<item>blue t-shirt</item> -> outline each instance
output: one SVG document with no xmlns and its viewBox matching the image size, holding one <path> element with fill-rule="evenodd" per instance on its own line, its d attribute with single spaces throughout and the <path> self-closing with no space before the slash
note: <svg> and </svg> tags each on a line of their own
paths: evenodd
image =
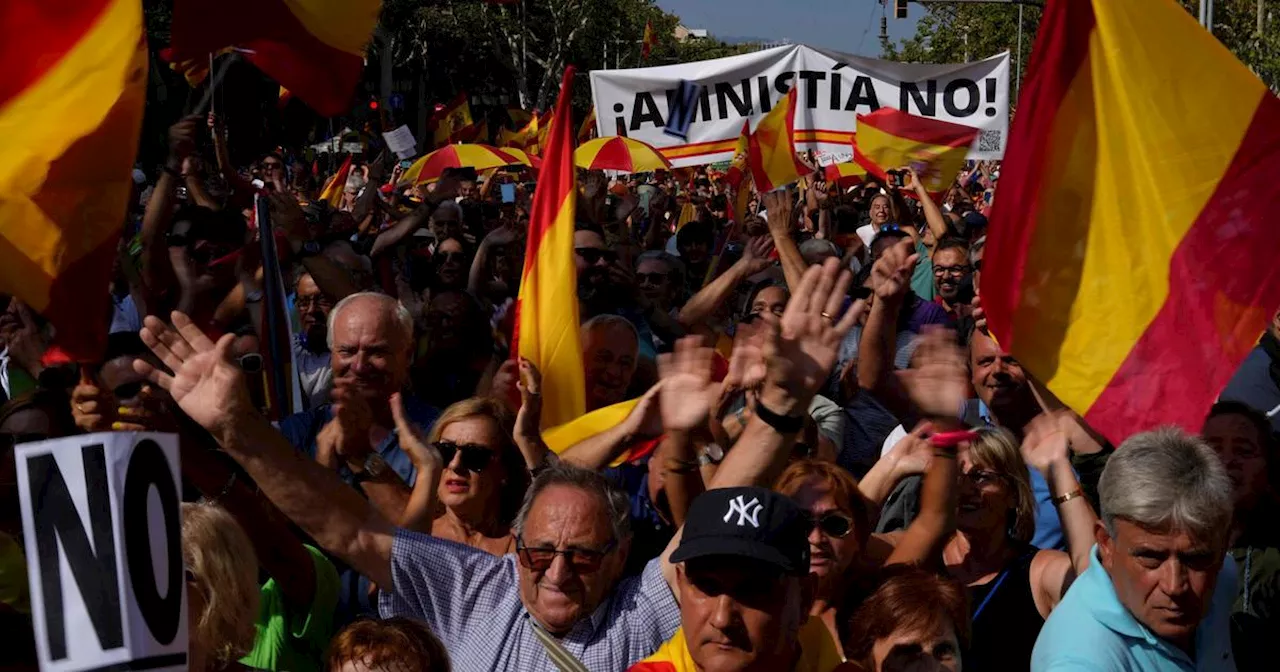
<svg viewBox="0 0 1280 672">
<path fill-rule="evenodd" d="M 1230 637 L 1231 605 L 1238 591 L 1237 572 L 1235 561 L 1227 557 L 1221 569 L 1208 611 L 1196 630 L 1194 647 L 1195 659 L 1179 648 L 1160 638 L 1134 617 L 1120 601 L 1109 576 L 1101 562 L 1096 544 L 1091 551 L 1090 566 L 1078 577 L 1044 624 L 1033 651 L 1031 663 L 1031 672 L 1147 672 L 1234 672 L 1236 668 Z"/>
</svg>

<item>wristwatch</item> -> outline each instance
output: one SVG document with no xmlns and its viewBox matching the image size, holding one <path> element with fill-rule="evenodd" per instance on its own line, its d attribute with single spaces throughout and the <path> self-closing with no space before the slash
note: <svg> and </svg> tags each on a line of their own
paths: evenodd
<svg viewBox="0 0 1280 672">
<path fill-rule="evenodd" d="M 377 479 L 384 473 L 388 466 L 386 461 L 379 453 L 370 451 L 363 464 L 362 471 L 354 474 L 353 482 L 357 485 L 364 482 Z"/>
<path fill-rule="evenodd" d="M 757 417 L 781 434 L 796 434 L 804 428 L 804 416 L 788 416 L 775 413 L 758 400 L 754 409 Z"/>
</svg>

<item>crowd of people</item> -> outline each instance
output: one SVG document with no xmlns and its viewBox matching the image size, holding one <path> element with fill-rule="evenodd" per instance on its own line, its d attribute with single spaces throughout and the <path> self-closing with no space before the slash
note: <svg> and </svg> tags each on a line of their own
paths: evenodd
<svg viewBox="0 0 1280 672">
<path fill-rule="evenodd" d="M 233 166 L 221 122 L 213 115 L 182 119 L 169 130 L 169 159 L 153 174 L 135 170 L 137 192 L 111 283 L 111 330 L 101 362 L 69 366 L 47 356 L 53 334 L 39 315 L 7 296 L 0 316 L 0 613 L 5 669 L 31 669 L 36 659 L 14 463 L 14 444 L 88 432 L 153 430 L 178 433 L 184 489 L 182 537 L 190 623 L 189 669 L 470 671 L 899 670 L 1272 670 L 1267 641 L 1280 630 L 1280 455 L 1280 314 L 1203 422 L 1199 437 L 1171 427 L 1138 433 L 1113 446 L 1060 401 L 989 334 L 980 299 L 988 209 L 999 181 L 997 164 L 971 162 L 939 204 L 908 167 L 900 180 L 828 181 L 820 169 L 793 187 L 739 199 L 718 171 L 705 167 L 636 176 L 581 172 L 573 247 L 579 285 L 562 293 L 579 308 L 587 412 L 639 398 L 623 421 L 557 453 L 542 438 L 542 373 L 510 348 L 536 174 L 454 170 L 427 184 L 402 184 L 403 167 L 373 146 L 347 177 L 339 206 L 318 198 L 323 176 L 298 154 L 273 151 L 251 166 Z M 305 408 L 273 421 L 264 277 L 254 200 L 263 200 L 278 237 L 293 328 L 292 361 Z"/>
</svg>

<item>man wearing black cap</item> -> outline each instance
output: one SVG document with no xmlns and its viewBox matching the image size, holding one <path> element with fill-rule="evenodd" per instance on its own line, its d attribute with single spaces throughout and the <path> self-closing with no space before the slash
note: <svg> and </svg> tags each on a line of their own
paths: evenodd
<svg viewBox="0 0 1280 672">
<path fill-rule="evenodd" d="M 707 671 L 796 670 L 823 672 L 837 669 L 842 662 L 821 620 L 807 619 L 814 593 L 813 578 L 808 574 L 810 521 L 806 513 L 787 497 L 759 487 L 736 487 L 708 490 L 693 501 L 684 525 L 681 541 L 669 560 L 676 565 L 682 628 L 653 655 L 630 668 L 632 672 L 669 672 L 692 669 Z"/>
</svg>

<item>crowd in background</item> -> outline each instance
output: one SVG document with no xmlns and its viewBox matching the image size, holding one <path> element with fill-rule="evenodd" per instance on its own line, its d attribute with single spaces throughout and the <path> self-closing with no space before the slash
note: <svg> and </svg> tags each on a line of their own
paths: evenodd
<svg viewBox="0 0 1280 672">
<path fill-rule="evenodd" d="M 1139 433 L 1114 446 L 1063 405 L 989 334 L 981 303 L 986 216 L 999 180 L 998 163 L 971 163 L 939 203 L 930 198 L 910 167 L 882 179 L 828 179 L 821 168 L 791 188 L 750 195 L 740 213 L 721 172 L 705 167 L 632 176 L 581 172 L 573 243 L 578 283 L 562 299 L 578 302 L 588 412 L 639 398 L 623 421 L 557 453 L 542 439 L 542 374 L 510 350 L 536 172 L 452 170 L 424 185 L 400 181 L 406 166 L 375 146 L 355 163 L 336 206 L 318 196 L 329 173 L 291 151 L 268 153 L 252 166 L 231 165 L 223 125 L 211 115 L 180 120 L 170 129 L 168 162 L 135 171 L 136 192 L 112 283 L 111 331 L 101 362 L 76 367 L 47 356 L 52 334 L 38 314 L 5 296 L 0 323 L 0 624 L 5 669 L 31 668 L 35 659 L 13 453 L 14 444 L 85 432 L 155 430 L 179 434 L 184 491 L 182 526 L 193 670 L 909 670 L 1273 669 L 1267 638 L 1280 631 L 1280 456 L 1280 314 L 1193 436 L 1173 428 Z M 306 408 L 272 422 L 268 377 L 281 363 L 269 355 L 255 198 L 266 201 L 286 275 L 293 366 Z"/>
</svg>

